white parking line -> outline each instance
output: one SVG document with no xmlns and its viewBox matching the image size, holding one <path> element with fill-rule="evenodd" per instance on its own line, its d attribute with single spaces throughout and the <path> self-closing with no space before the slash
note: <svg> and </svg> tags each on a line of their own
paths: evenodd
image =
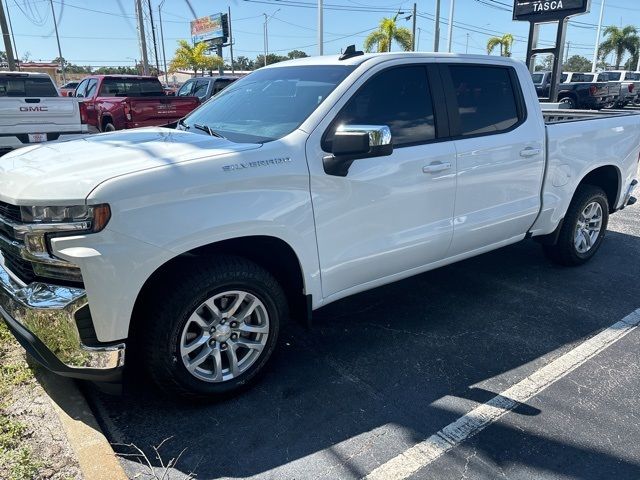
<svg viewBox="0 0 640 480">
<path fill-rule="evenodd" d="M 445 453 L 479 432 L 522 403 L 527 401 L 554 383 L 628 334 L 640 325 L 640 310 L 639 308 L 621 320 L 553 361 L 485 403 L 479 406 L 435 434 L 378 467 L 365 477 L 368 480 L 396 480 L 405 479 L 420 469 L 428 465 Z"/>
</svg>

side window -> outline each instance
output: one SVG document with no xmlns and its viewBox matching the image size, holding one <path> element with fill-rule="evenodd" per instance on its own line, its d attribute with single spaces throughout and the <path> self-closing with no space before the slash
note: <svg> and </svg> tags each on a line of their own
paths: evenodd
<svg viewBox="0 0 640 480">
<path fill-rule="evenodd" d="M 223 79 L 219 79 L 221 80 L 216 80 L 213 87 L 212 96 L 223 90 L 224 88 L 233 82 L 233 80 Z"/>
<path fill-rule="evenodd" d="M 385 125 L 390 128 L 394 147 L 408 146 L 435 139 L 435 119 L 426 68 L 422 66 L 393 67 L 376 75 L 366 82 L 354 95 L 338 115 L 325 135 L 322 146 L 325 151 L 331 151 L 332 136 L 340 125 Z"/>
<path fill-rule="evenodd" d="M 460 125 L 460 135 L 465 136 L 501 132 L 509 129 L 518 123 L 520 119 L 516 91 L 512 82 L 509 68 L 468 65 L 449 65 L 449 70 L 451 77 L 451 87 L 454 92 L 457 105 L 453 106 L 458 112 Z"/>
<path fill-rule="evenodd" d="M 90 98 L 94 96 L 96 89 L 97 84 L 97 80 L 95 79 L 91 79 L 88 84 L 86 90 L 85 97 Z"/>
<path fill-rule="evenodd" d="M 185 82 L 177 92 L 177 96 L 191 96 L 192 89 L 195 82 L 189 80 L 189 81 Z"/>
<path fill-rule="evenodd" d="M 196 96 L 202 100 L 206 98 L 209 84 L 209 80 L 200 80 L 196 82 L 194 82 L 195 86 L 192 91 L 190 95 L 192 96 Z"/>
<path fill-rule="evenodd" d="M 89 79 L 84 79 L 78 86 L 75 91 L 75 96 L 80 98 L 85 97 L 86 89 L 89 82 Z"/>
</svg>

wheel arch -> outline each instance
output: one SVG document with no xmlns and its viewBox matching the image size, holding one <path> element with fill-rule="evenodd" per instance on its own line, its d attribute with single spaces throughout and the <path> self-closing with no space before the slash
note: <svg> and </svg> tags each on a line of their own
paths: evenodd
<svg viewBox="0 0 640 480">
<path fill-rule="evenodd" d="M 590 185 L 602 188 L 607 196 L 609 207 L 609 213 L 613 213 L 616 209 L 621 190 L 622 180 L 622 175 L 620 170 L 617 166 L 611 165 L 604 165 L 596 168 L 588 172 L 577 185 L 576 190 L 582 185 Z"/>
<path fill-rule="evenodd" d="M 106 113 L 101 115 L 100 120 L 100 131 L 102 132 L 106 131 L 104 129 L 106 124 L 109 123 L 113 124 L 115 128 L 115 125 L 114 120 L 111 114 L 110 113 Z"/>
<path fill-rule="evenodd" d="M 145 304 L 152 298 L 159 285 L 165 282 L 174 280 L 176 276 L 184 274 L 183 266 L 199 257 L 203 257 L 219 255 L 233 255 L 242 257 L 254 262 L 267 270 L 276 278 L 283 288 L 287 297 L 292 318 L 305 322 L 309 321 L 311 313 L 311 295 L 307 293 L 304 272 L 298 256 L 294 249 L 285 241 L 277 237 L 265 235 L 254 235 L 222 240 L 194 248 L 170 259 L 156 269 L 145 281 L 136 298 L 129 327 L 129 338 L 136 338 L 136 326 L 142 324 L 139 320 L 144 313 Z"/>
</svg>

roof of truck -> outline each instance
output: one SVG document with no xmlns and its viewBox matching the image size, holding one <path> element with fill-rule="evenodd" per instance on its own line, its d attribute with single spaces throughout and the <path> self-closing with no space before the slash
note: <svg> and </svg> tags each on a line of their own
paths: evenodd
<svg viewBox="0 0 640 480">
<path fill-rule="evenodd" d="M 387 53 L 367 53 L 354 55 L 340 61 L 341 55 L 333 55 L 315 56 L 307 57 L 275 63 L 262 68 L 275 68 L 287 66 L 314 65 L 344 65 L 357 66 L 365 62 L 376 60 L 381 61 L 406 58 L 410 57 L 415 58 L 439 58 L 464 59 L 481 63 L 487 63 L 487 59 L 494 63 L 499 63 L 508 62 L 517 63 L 517 61 L 508 57 L 504 57 L 485 55 L 444 53 L 436 52 L 391 52 Z"/>
</svg>

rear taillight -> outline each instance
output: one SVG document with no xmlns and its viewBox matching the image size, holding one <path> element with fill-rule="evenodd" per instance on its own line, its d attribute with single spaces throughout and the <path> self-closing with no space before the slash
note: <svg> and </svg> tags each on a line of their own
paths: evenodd
<svg viewBox="0 0 640 480">
<path fill-rule="evenodd" d="M 632 93 L 634 89 L 634 84 L 629 84 L 628 89 L 629 92 Z"/>
<path fill-rule="evenodd" d="M 87 124 L 88 122 L 88 118 L 87 114 L 86 105 L 84 102 L 79 102 L 79 108 L 81 124 Z"/>
<path fill-rule="evenodd" d="M 593 86 L 590 86 L 590 94 L 591 96 L 595 96 L 597 91 L 597 87 L 595 85 L 591 85 Z"/>
<path fill-rule="evenodd" d="M 131 121 L 132 118 L 131 113 L 131 108 L 129 104 L 125 102 L 124 106 L 124 110 L 125 116 L 127 120 Z"/>
</svg>

